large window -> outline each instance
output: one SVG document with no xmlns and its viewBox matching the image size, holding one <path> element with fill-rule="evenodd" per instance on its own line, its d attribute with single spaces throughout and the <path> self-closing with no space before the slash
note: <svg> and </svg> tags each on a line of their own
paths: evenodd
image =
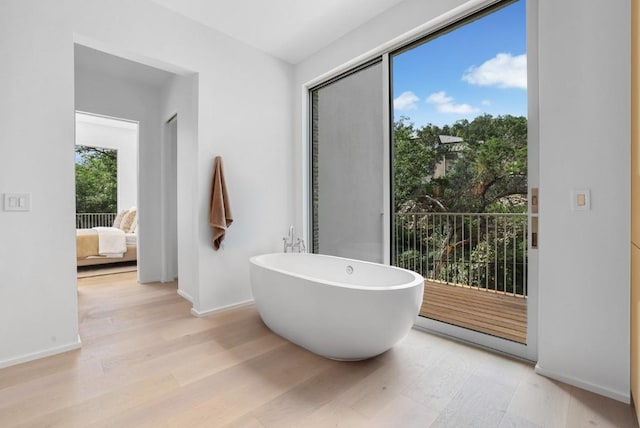
<svg viewBox="0 0 640 428">
<path fill-rule="evenodd" d="M 117 193 L 118 189 L 117 174 L 117 150 L 113 149 L 76 145 L 76 164 L 75 168 L 76 184 L 76 213 L 115 213 L 117 209 Z"/>
<path fill-rule="evenodd" d="M 373 261 L 387 260 L 394 265 L 420 272 L 425 277 L 425 292 L 418 325 L 523 356 L 527 354 L 535 334 L 528 311 L 530 258 L 528 198 L 530 179 L 538 180 L 528 169 L 530 153 L 528 123 L 527 17 L 525 0 L 497 2 L 391 52 L 383 53 L 381 62 L 366 65 L 311 90 L 311 197 L 312 251 Z"/>
</svg>

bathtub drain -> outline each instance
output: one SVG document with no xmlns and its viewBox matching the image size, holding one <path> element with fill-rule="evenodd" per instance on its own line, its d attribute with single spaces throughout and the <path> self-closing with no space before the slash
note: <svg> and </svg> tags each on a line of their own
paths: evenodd
<svg viewBox="0 0 640 428">
<path fill-rule="evenodd" d="M 349 264 L 346 268 L 346 273 L 348 274 L 352 274 L 353 272 L 353 267 L 350 265 Z"/>
</svg>

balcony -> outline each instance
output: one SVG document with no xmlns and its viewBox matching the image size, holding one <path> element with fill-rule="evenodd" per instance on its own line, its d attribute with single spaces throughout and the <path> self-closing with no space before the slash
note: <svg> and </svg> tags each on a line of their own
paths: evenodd
<svg viewBox="0 0 640 428">
<path fill-rule="evenodd" d="M 407 213 L 395 215 L 395 241 L 393 251 L 393 263 L 397 266 L 413 270 L 423 275 L 425 279 L 424 297 L 420 315 L 521 343 L 526 343 L 527 262 L 527 214 L 459 213 Z"/>
<path fill-rule="evenodd" d="M 76 229 L 84 229 L 96 227 L 108 227 L 112 226 L 116 216 L 117 216 L 117 213 L 76 213 Z"/>
</svg>

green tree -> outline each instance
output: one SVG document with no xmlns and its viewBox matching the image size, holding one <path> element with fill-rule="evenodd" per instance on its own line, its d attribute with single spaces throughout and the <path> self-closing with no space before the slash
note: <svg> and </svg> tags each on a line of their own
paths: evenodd
<svg viewBox="0 0 640 428">
<path fill-rule="evenodd" d="M 117 150 L 80 146 L 76 145 L 76 213 L 114 213 L 117 209 Z"/>
<path fill-rule="evenodd" d="M 441 128 L 430 124 L 417 130 L 405 117 L 394 124 L 394 195 L 396 212 L 522 212 L 526 210 L 527 176 L 527 122 L 525 117 L 503 116 L 493 117 L 485 113 L 472 121 L 463 120 Z M 445 175 L 436 176 L 436 168 L 445 158 L 452 162 Z M 462 138 L 462 143 L 446 144 L 441 141 L 441 136 Z"/>
<path fill-rule="evenodd" d="M 428 213 L 524 213 L 527 208 L 527 122 L 525 117 L 505 116 L 494 117 L 484 114 L 471 121 L 463 120 L 441 127 L 430 124 L 418 129 L 404 117 L 394 124 L 394 197 L 396 214 L 395 243 L 396 260 L 399 265 L 419 271 L 430 278 L 482 287 L 486 284 L 497 284 L 498 289 L 522 294 L 526 267 L 526 225 L 519 216 L 502 215 L 499 219 L 483 215 L 458 216 L 447 214 L 422 214 Z"/>
<path fill-rule="evenodd" d="M 420 129 L 415 129 L 413 123 L 408 122 L 408 118 L 403 117 L 394 125 L 394 198 L 397 212 L 405 212 L 425 209 L 439 211 L 447 211 L 437 196 L 439 183 L 432 179 L 435 167 L 445 154 L 445 148 L 439 144 L 439 136 L 441 129 L 431 124 Z"/>
</svg>

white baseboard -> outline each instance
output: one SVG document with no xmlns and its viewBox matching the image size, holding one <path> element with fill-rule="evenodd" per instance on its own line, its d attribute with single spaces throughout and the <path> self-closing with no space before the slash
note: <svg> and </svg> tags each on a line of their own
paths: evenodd
<svg viewBox="0 0 640 428">
<path fill-rule="evenodd" d="M 50 348 L 45 350 L 27 354 L 17 357 L 1 361 L 0 362 L 0 369 L 23 363 L 35 360 L 78 349 L 80 349 L 82 345 L 80 337 L 78 334 L 77 341 L 67 344 Z"/>
<path fill-rule="evenodd" d="M 630 393 L 626 393 L 612 390 L 608 388 L 597 385 L 567 376 L 559 374 L 555 372 L 544 369 L 537 363 L 535 367 L 535 372 L 543 376 L 557 380 L 570 385 L 613 399 L 628 404 L 630 403 Z"/>
<path fill-rule="evenodd" d="M 177 294 L 186 300 L 193 304 L 193 297 L 189 294 L 183 291 L 184 290 L 177 289 Z"/>
<path fill-rule="evenodd" d="M 208 310 L 203 311 L 199 311 L 194 308 L 191 309 L 191 314 L 197 317 L 201 317 L 213 314 L 230 310 L 247 306 L 254 304 L 254 300 L 250 299 L 242 302 L 237 303 Z"/>
</svg>

